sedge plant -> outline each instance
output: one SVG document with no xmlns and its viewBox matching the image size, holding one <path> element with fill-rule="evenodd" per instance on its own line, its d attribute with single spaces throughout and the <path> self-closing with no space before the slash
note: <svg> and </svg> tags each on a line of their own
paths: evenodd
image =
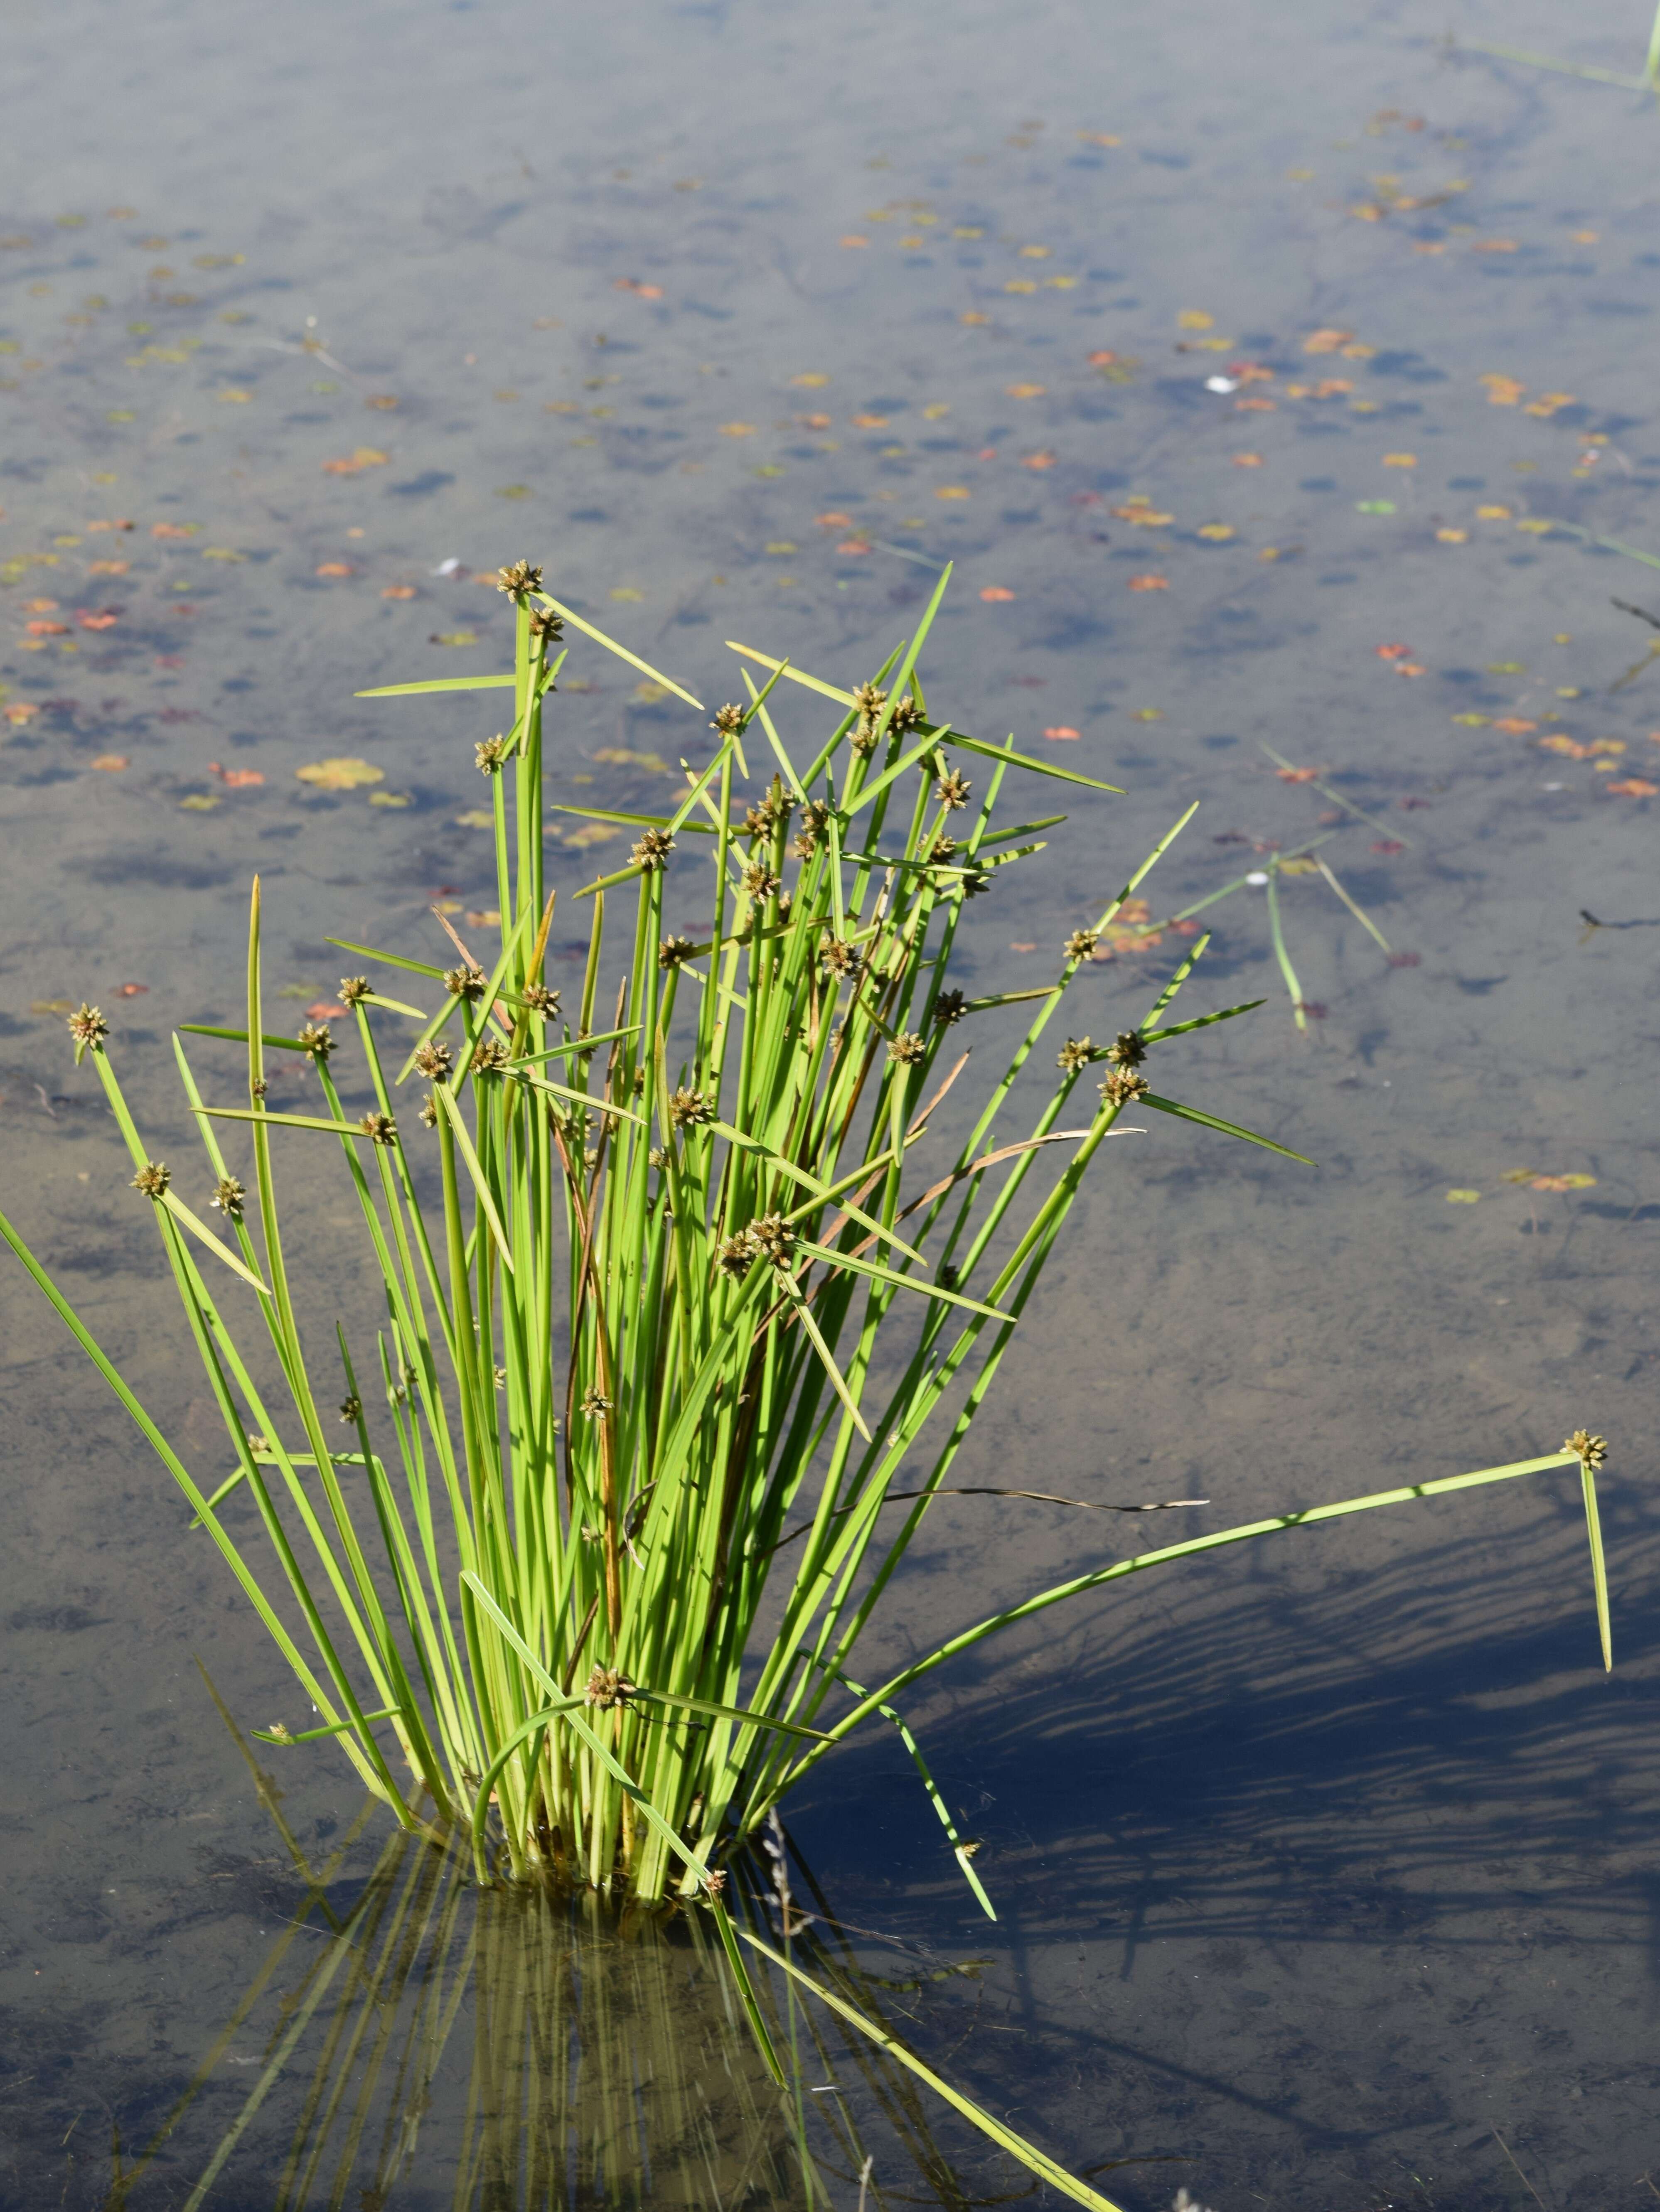
<svg viewBox="0 0 1660 2212">
<path fill-rule="evenodd" d="M 948 980 L 965 905 L 1041 846 L 1052 817 L 1006 822 L 999 803 L 1012 779 L 1113 788 L 959 731 L 929 711 L 917 665 L 947 578 L 915 634 L 870 681 L 848 690 L 743 647 L 747 700 L 715 714 L 714 754 L 660 815 L 572 809 L 633 836 L 629 861 L 577 891 L 591 918 L 587 959 L 570 1005 L 545 980 L 553 902 L 544 885 L 544 726 L 570 628 L 699 704 L 554 598 L 524 562 L 501 574 L 517 615 L 513 670 L 368 694 L 499 690 L 512 697 L 509 729 L 476 750 L 492 797 L 501 937 L 435 960 L 331 940 L 371 972 L 342 979 L 368 1110 L 344 1103 L 332 1029 L 266 1030 L 259 885 L 252 896 L 244 1027 L 187 1026 L 212 1044 L 211 1078 L 174 1046 L 211 1197 L 198 1212 L 142 1136 L 122 1092 L 103 1017 L 86 1005 L 70 1021 L 125 1139 L 235 1460 L 221 1483 L 192 1474 L 9 1223 L 0 1228 L 162 1458 L 290 1667 L 316 1724 L 263 1731 L 267 1743 L 333 1745 L 403 1826 L 469 1838 L 479 1878 L 552 1874 L 648 1906 L 676 1894 L 709 1899 L 735 1961 L 721 1864 L 835 1746 L 863 1724 L 898 1725 L 969 1884 L 993 1908 L 895 1699 L 927 1672 L 1004 1627 L 1120 1577 L 1319 1519 L 1578 1464 L 1606 1662 L 1608 1615 L 1594 1480 L 1602 1441 L 1581 1430 L 1560 1451 L 1169 1544 L 1020 1599 L 869 1686 L 860 1644 L 941 1494 L 1095 1158 L 1131 1109 L 1302 1156 L 1166 1094 L 1161 1068 L 1184 1037 L 1249 1006 L 1169 1018 L 1207 941 L 1197 937 L 1140 1023 L 1110 1043 L 1043 1041 L 1082 964 L 1171 836 L 1064 946 L 1055 981 L 1037 990 L 970 996 Z M 280 1150 L 330 1144 L 359 1205 L 380 1310 L 306 1341 L 277 1200 Z M 1017 1000 L 1031 1002 L 1014 1049 L 965 1109 L 957 1096 L 977 1024 Z M 266 1071 L 284 1054 L 315 1068 L 323 1111 L 278 1110 Z M 688 860 L 709 895 L 697 935 L 671 927 Z M 824 720 L 812 753 L 785 744 L 783 698 Z M 929 1143 L 947 1101 L 961 1141 Z"/>
</svg>

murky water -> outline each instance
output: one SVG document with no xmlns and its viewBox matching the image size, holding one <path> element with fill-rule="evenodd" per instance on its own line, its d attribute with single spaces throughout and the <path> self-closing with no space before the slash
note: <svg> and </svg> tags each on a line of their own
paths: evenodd
<svg viewBox="0 0 1660 2212">
<path fill-rule="evenodd" d="M 112 1010 L 114 1048 L 155 1148 L 183 1149 L 167 1036 L 234 1006 L 236 944 L 257 868 L 274 977 L 297 1003 L 331 994 L 325 933 L 412 945 L 434 899 L 494 904 L 471 745 L 489 715 L 350 696 L 375 683 L 498 665 L 507 603 L 476 579 L 524 553 L 565 598 L 717 702 L 739 688 L 725 638 L 862 676 L 919 611 L 938 563 L 958 563 L 929 683 L 958 725 L 1125 785 L 979 903 L 968 948 L 983 988 L 1044 981 L 1066 936 L 1192 799 L 1201 811 L 1151 887 L 1154 915 L 1175 912 L 1290 846 L 1320 848 L 1390 959 L 1316 873 L 1281 888 L 1287 949 L 1311 1012 L 1293 1026 L 1262 895 L 1247 887 L 1212 911 L 1218 936 L 1189 996 L 1268 1004 L 1188 1048 L 1177 1096 L 1274 1133 L 1315 1171 L 1164 1123 L 1103 1164 L 977 1432 L 971 1465 L 1106 1498 L 1212 1501 L 1188 1526 L 1549 1450 L 1580 1424 L 1602 1430 L 1617 1671 L 1605 1679 L 1566 1476 L 1374 1516 L 1147 1579 L 934 1677 L 910 1715 L 1000 1913 L 982 1920 L 901 1750 L 876 1736 L 818 1774 L 792 1820 L 866 1966 L 899 1984 L 894 2022 L 1015 2124 L 1142 2212 L 1179 2185 L 1226 2211 L 1645 2202 L 1659 2166 L 1653 1116 L 1660 434 L 1652 423 L 1655 104 L 1627 92 L 1448 52 L 1445 10 L 197 5 L 119 19 L 76 0 L 6 11 L 8 167 L 0 216 L 0 1142 L 7 1203 L 141 1389 L 216 1465 L 215 1422 L 94 1082 L 70 1070 L 61 1000 Z M 0 1942 L 0 2202 L 102 2204 L 210 2060 L 208 2081 L 132 2188 L 134 2206 L 184 2202 L 269 2054 L 325 1929 L 211 1703 L 196 1658 L 243 1722 L 260 1720 L 279 1664 L 117 1410 L 9 1264 L 0 1351 L 6 1855 Z M 968 1498 L 938 1510 L 882 1632 L 895 1653 L 1113 1551 L 1106 1531 L 1054 1509 Z M 554 797 L 639 805 L 697 727 L 596 651 L 574 659 L 552 743 Z M 390 2059 L 357 2167 L 362 2203 L 448 2202 L 459 2167 L 483 2001 L 465 1994 L 427 2098 L 417 2148 L 375 2164 L 410 2095 Z M 294 1837 L 329 1879 L 330 1911 L 374 1903 L 375 1825 L 325 1755 L 283 1766 Z M 1538 1 L 1459 1 L 1452 29 L 1614 69 L 1638 67 L 1641 8 L 1601 11 L 1595 36 Z M 654 2122 L 668 2201 L 788 2196 L 769 2142 Z M 265 2206 L 308 2119 L 317 2044 L 275 2075 L 210 2201 Z M 1092 967 L 1070 1027 L 1101 1037 L 1140 1015 L 1175 943 Z M 882 2134 L 873 2180 L 930 2202 L 927 2168 Z M 295 772 L 347 756 L 378 780 L 331 793 Z M 1013 2185 L 946 2130 L 970 2194 Z M 637 2169 L 572 2157 L 571 2202 Z"/>
</svg>

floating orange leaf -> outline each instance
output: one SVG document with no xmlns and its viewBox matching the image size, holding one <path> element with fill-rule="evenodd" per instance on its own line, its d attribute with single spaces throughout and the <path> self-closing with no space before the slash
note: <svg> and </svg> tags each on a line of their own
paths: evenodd
<svg viewBox="0 0 1660 2212">
<path fill-rule="evenodd" d="M 77 622 L 82 628 L 94 631 L 102 631 L 116 625 L 119 617 L 114 611 L 106 609 L 100 611 L 78 610 L 76 616 Z"/>
<path fill-rule="evenodd" d="M 1495 720 L 1492 726 L 1501 732 L 1511 734 L 1522 734 L 1529 733 L 1536 728 L 1536 723 L 1530 720 L 1516 717 L 1506 717 Z"/>
<path fill-rule="evenodd" d="M 966 500 L 971 496 L 970 489 L 963 486 L 949 485 L 937 488 L 934 495 L 936 498 L 946 501 L 955 501 Z"/>
<path fill-rule="evenodd" d="M 103 772 L 116 773 L 125 769 L 130 765 L 129 757 L 112 753 L 106 753 L 95 757 L 88 764 L 91 769 Z"/>
<path fill-rule="evenodd" d="M 394 410 L 400 404 L 396 395 L 386 394 L 376 394 L 366 397 L 365 404 L 368 409 L 384 411 Z"/>
<path fill-rule="evenodd" d="M 1006 395 L 1016 399 L 1025 399 L 1045 395 L 1048 388 L 1038 383 L 1019 383 L 1006 387 Z"/>
<path fill-rule="evenodd" d="M 1045 727 L 1043 733 L 1044 738 L 1052 741 L 1079 741 L 1081 733 L 1073 726 L 1061 725 Z"/>
<path fill-rule="evenodd" d="M 1277 779 L 1295 784 L 1308 782 L 1316 780 L 1322 771 L 1316 767 L 1304 768 L 1280 768 L 1275 771 Z"/>
<path fill-rule="evenodd" d="M 320 564 L 315 569 L 315 574 L 323 577 L 341 577 L 349 576 L 355 573 L 351 564 L 335 562 Z"/>
<path fill-rule="evenodd" d="M 130 562 L 125 560 L 111 559 L 100 559 L 89 562 L 89 574 L 97 574 L 121 575 L 129 573 Z"/>
<path fill-rule="evenodd" d="M 887 416 L 873 413 L 859 413 L 850 417 L 853 427 L 863 428 L 878 428 L 889 427 L 891 418 Z"/>
<path fill-rule="evenodd" d="M 1263 465 L 1262 457 L 1258 453 L 1248 452 L 1235 454 L 1231 457 L 1233 465 L 1237 466 L 1250 468 L 1260 467 Z"/>
<path fill-rule="evenodd" d="M 27 625 L 28 635 L 34 636 L 64 635 L 68 634 L 69 625 L 48 620 L 33 620 Z"/>
<path fill-rule="evenodd" d="M 1133 592 L 1141 592 L 1168 590 L 1170 586 L 1167 578 L 1155 574 L 1146 574 L 1131 577 L 1128 580 L 1128 588 Z"/>
<path fill-rule="evenodd" d="M 845 234 L 840 240 L 839 243 L 844 248 L 853 248 L 867 247 L 869 244 L 868 237 L 857 234 Z"/>
<path fill-rule="evenodd" d="M 1612 781 L 1604 787 L 1612 794 L 1633 798 L 1648 798 L 1660 792 L 1660 786 L 1639 777 L 1632 777 L 1618 781 Z"/>
<path fill-rule="evenodd" d="M 1472 250 L 1475 252 L 1494 253 L 1511 253 L 1518 251 L 1518 242 L 1505 237 L 1475 241 Z"/>
<path fill-rule="evenodd" d="M 209 763 L 209 771 L 230 788 L 256 787 L 264 785 L 265 779 L 264 773 L 255 769 L 226 769 L 216 762 Z"/>
<path fill-rule="evenodd" d="M 755 434 L 756 428 L 755 424 L 740 422 L 736 422 L 719 426 L 719 434 L 733 438 L 747 437 Z"/>
<path fill-rule="evenodd" d="M 412 599 L 417 595 L 416 586 L 406 585 L 392 585 L 383 588 L 381 594 L 383 599 L 403 601 Z"/>
<path fill-rule="evenodd" d="M 20 702 L 6 706 L 3 711 L 6 719 L 15 725 L 22 726 L 38 715 L 41 709 L 37 703 L 29 702 Z"/>
<path fill-rule="evenodd" d="M 851 526 L 852 518 L 844 513 L 830 511 L 820 514 L 814 519 L 819 526 L 834 529 L 844 529 Z"/>
<path fill-rule="evenodd" d="M 1487 389 L 1490 403 L 1496 405 L 1516 405 L 1527 387 L 1515 379 L 1498 374 L 1488 374 L 1478 380 Z"/>
<path fill-rule="evenodd" d="M 1303 349 L 1306 354 L 1316 355 L 1335 352 L 1353 339 L 1353 334 L 1350 331 L 1323 326 L 1304 339 Z"/>
<path fill-rule="evenodd" d="M 1043 471 L 1055 465 L 1057 458 L 1052 452 L 1044 449 L 1021 458 L 1021 465 L 1033 470 Z"/>
<path fill-rule="evenodd" d="M 836 550 L 838 553 L 849 556 L 859 556 L 868 555 L 873 550 L 870 543 L 858 538 L 850 538 L 837 544 Z"/>
<path fill-rule="evenodd" d="M 1015 595 L 1012 591 L 1006 586 L 992 585 L 982 588 L 979 595 L 982 600 L 989 603 L 1001 603 L 1013 601 Z"/>
</svg>

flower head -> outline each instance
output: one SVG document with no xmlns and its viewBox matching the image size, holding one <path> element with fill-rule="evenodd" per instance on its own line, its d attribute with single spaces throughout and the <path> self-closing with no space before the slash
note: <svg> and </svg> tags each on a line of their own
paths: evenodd
<svg viewBox="0 0 1660 2212">
<path fill-rule="evenodd" d="M 1110 1062 L 1118 1067 L 1134 1069 L 1143 1064 L 1146 1056 L 1146 1043 L 1138 1031 L 1118 1033 L 1112 1045 L 1108 1048 L 1106 1055 Z"/>
<path fill-rule="evenodd" d="M 339 1419 L 344 1425 L 354 1424 L 361 1419 L 362 1408 L 360 1399 L 354 1394 L 344 1400 L 339 1405 Z"/>
<path fill-rule="evenodd" d="M 643 872 L 648 873 L 663 868 L 669 853 L 674 849 L 675 840 L 666 830 L 648 829 L 632 848 L 631 859 Z"/>
<path fill-rule="evenodd" d="M 558 643 L 562 638 L 563 617 L 549 611 L 533 610 L 530 617 L 529 628 L 532 639 L 546 644 Z"/>
<path fill-rule="evenodd" d="M 343 977 L 339 982 L 338 995 L 342 1002 L 350 1007 L 354 1007 L 371 994 L 371 985 L 368 977 Z"/>
<path fill-rule="evenodd" d="M 718 1270 L 730 1278 L 740 1278 L 746 1273 L 754 1255 L 745 1236 L 740 1235 L 722 1238 L 716 1249 L 715 1265 Z"/>
<path fill-rule="evenodd" d="M 745 720 L 743 708 L 728 702 L 718 709 L 709 726 L 722 736 L 730 736 L 742 730 Z"/>
<path fill-rule="evenodd" d="M 890 1040 L 887 1050 L 890 1061 L 903 1066 L 918 1065 L 926 1058 L 927 1048 L 923 1038 L 917 1033 L 901 1032 Z"/>
<path fill-rule="evenodd" d="M 430 1082 L 443 1082 L 449 1079 L 453 1067 L 453 1050 L 448 1043 L 441 1040 L 430 1040 L 418 1046 L 412 1059 L 416 1070 Z"/>
<path fill-rule="evenodd" d="M 1091 930 L 1078 930 L 1070 934 L 1063 948 L 1065 956 L 1069 961 L 1079 962 L 1091 958 L 1098 942 L 1098 933 Z"/>
<path fill-rule="evenodd" d="M 521 602 L 530 592 L 541 590 L 543 582 L 543 573 L 540 565 L 521 560 L 499 570 L 496 588 L 514 599 L 515 603 Z"/>
<path fill-rule="evenodd" d="M 224 1176 L 217 1181 L 210 1203 L 212 1207 L 222 1212 L 229 1221 L 240 1222 L 243 1217 L 243 1204 L 246 1194 L 245 1186 L 234 1177 Z"/>
<path fill-rule="evenodd" d="M 444 972 L 443 981 L 447 988 L 453 995 L 473 1003 L 483 997 L 487 988 L 487 979 L 483 970 L 475 963 L 470 962 Z"/>
<path fill-rule="evenodd" d="M 585 1702 L 591 1707 L 605 1711 L 625 1704 L 635 1693 L 636 1686 L 618 1670 L 605 1668 L 596 1665 L 593 1669 L 585 1691 Z"/>
<path fill-rule="evenodd" d="M 1575 1431 L 1564 1440 L 1562 1450 L 1578 1454 L 1585 1470 L 1593 1470 L 1602 1463 L 1608 1453 L 1605 1437 L 1581 1428 Z"/>
<path fill-rule="evenodd" d="M 1092 1050 L 1090 1038 L 1086 1036 L 1080 1040 L 1068 1038 L 1057 1057 L 1057 1065 L 1062 1072 L 1069 1075 L 1075 1073 L 1091 1059 Z"/>
<path fill-rule="evenodd" d="M 714 1119 L 714 1103 L 709 1097 L 698 1090 L 681 1086 L 672 1093 L 668 1101 L 668 1110 L 672 1125 L 677 1127 L 706 1125 Z"/>
<path fill-rule="evenodd" d="M 744 889 L 751 899 L 759 902 L 775 896 L 781 886 L 781 878 L 760 861 L 752 861 L 744 869 L 742 880 Z"/>
<path fill-rule="evenodd" d="M 839 978 L 846 979 L 857 975 L 862 965 L 862 956 L 854 945 L 835 937 L 827 937 L 821 946 L 820 957 L 826 969 Z"/>
<path fill-rule="evenodd" d="M 611 1409 L 612 1401 L 596 1387 L 590 1387 L 581 1401 L 580 1410 L 588 1419 L 599 1419 Z"/>
<path fill-rule="evenodd" d="M 99 1009 L 83 1000 L 80 1006 L 67 1018 L 67 1025 L 75 1042 L 75 1060 L 78 1066 L 86 1050 L 102 1052 L 104 1040 L 109 1033 L 109 1025 Z"/>
<path fill-rule="evenodd" d="M 488 777 L 499 773 L 506 755 L 508 743 L 499 735 L 493 739 L 475 744 L 475 760 L 479 771 Z"/>
<path fill-rule="evenodd" d="M 774 1212 L 752 1220 L 743 1233 L 744 1241 L 753 1256 L 763 1256 L 776 1265 L 786 1265 L 796 1235 L 780 1213 Z"/>
<path fill-rule="evenodd" d="M 960 989 L 952 988 L 940 993 L 935 1000 L 933 1018 L 936 1025 L 943 1027 L 953 1024 L 962 1018 L 966 1005 L 964 994 Z"/>
<path fill-rule="evenodd" d="M 417 1117 L 424 1127 L 430 1128 L 436 1126 L 439 1117 L 439 1110 L 432 1096 L 429 1092 L 423 1096 Z"/>
<path fill-rule="evenodd" d="M 560 1001 L 560 991 L 538 983 L 532 983 L 526 986 L 520 994 L 523 1003 L 530 1011 L 545 1018 L 556 1014 Z"/>
<path fill-rule="evenodd" d="M 165 1164 L 146 1161 L 132 1179 L 131 1186 L 152 1200 L 159 1200 L 167 1191 L 171 1182 L 171 1172 Z"/>
<path fill-rule="evenodd" d="M 327 1061 L 333 1048 L 334 1042 L 330 1026 L 325 1023 L 307 1023 L 298 1032 L 298 1041 L 319 1064 Z"/>
<path fill-rule="evenodd" d="M 372 1111 L 362 1115 L 358 1124 L 359 1129 L 376 1145 L 386 1147 L 395 1147 L 398 1140 L 395 1118 L 390 1113 Z"/>
<path fill-rule="evenodd" d="M 508 1045 L 498 1036 L 486 1036 L 478 1042 L 471 1055 L 470 1065 L 474 1073 L 497 1073 L 507 1065 L 511 1056 Z"/>
<path fill-rule="evenodd" d="M 967 805 L 972 788 L 971 783 L 958 770 L 952 769 L 936 781 L 934 794 L 936 799 L 949 811 L 958 811 Z"/>
<path fill-rule="evenodd" d="M 1149 1088 L 1146 1079 L 1136 1073 L 1116 1067 L 1099 1087 L 1104 1103 L 1116 1110 L 1146 1096 Z"/>
</svg>

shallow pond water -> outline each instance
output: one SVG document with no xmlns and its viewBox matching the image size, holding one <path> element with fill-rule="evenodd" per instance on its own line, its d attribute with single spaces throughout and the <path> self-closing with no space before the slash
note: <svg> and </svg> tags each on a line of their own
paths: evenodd
<svg viewBox="0 0 1660 2212">
<path fill-rule="evenodd" d="M 894 2021 L 970 2091 L 1138 2212 L 1187 2189 L 1220 2212 L 1642 2203 L 1659 2167 L 1654 1118 L 1660 679 L 1653 100 L 1459 47 L 1497 41 L 1604 69 L 1637 69 L 1643 11 L 1605 10 L 1594 33 L 1541 4 L 1130 9 L 654 1 L 611 17 L 506 1 L 8 11 L 8 159 L 0 212 L 0 1154 L 7 1206 L 157 1410 L 215 1466 L 216 1419 L 89 1070 L 74 1073 L 63 1002 L 100 1001 L 156 1150 L 185 1142 L 167 1047 L 177 1022 L 226 1018 L 249 880 L 265 883 L 272 976 L 297 1007 L 332 995 L 326 933 L 414 947 L 494 899 L 489 836 L 466 819 L 489 716 L 368 685 L 501 665 L 496 564 L 528 554 L 588 617 L 717 702 L 739 688 L 728 636 L 857 681 L 920 613 L 939 566 L 955 562 L 929 701 L 964 726 L 1123 784 L 979 903 L 965 944 L 987 990 L 1045 981 L 1070 932 L 1193 800 L 1200 811 L 1148 887 L 1154 917 L 1329 830 L 1322 856 L 1389 954 L 1316 872 L 1280 884 L 1295 1025 L 1263 895 L 1249 884 L 1208 911 L 1216 936 L 1187 994 L 1261 1012 L 1192 1041 L 1177 1096 L 1271 1133 L 1314 1171 L 1169 1123 L 1104 1159 L 964 1462 L 962 1478 L 1117 1498 L 1201 1497 L 1184 1529 L 1553 1450 L 1583 1423 L 1614 1448 L 1603 1484 L 1615 1671 L 1599 1665 L 1577 1484 L 1559 1474 L 1238 1551 L 1045 1617 L 933 1679 L 908 1714 L 964 1820 L 1000 1917 L 977 1914 L 897 1741 L 871 1737 L 818 1772 L 791 1825 L 860 1963 L 891 1985 Z M 20 1273 L 0 1272 L 4 1920 L 0 1922 L 0 2203 L 183 2203 L 277 2040 L 319 1917 L 196 1662 L 245 1726 L 280 1699 L 279 1665 L 177 1501 Z M 880 1628 L 902 1656 L 1003 1601 L 1112 1556 L 1124 1526 L 1015 1503 L 943 1500 Z M 597 650 L 575 654 L 551 730 L 550 796 L 646 805 L 700 721 Z M 701 2135 L 687 2107 L 641 2122 L 658 2166 L 616 2154 L 523 2185 L 537 2201 L 791 2202 L 787 2163 L 743 2136 L 741 2081 Z M 388 2061 L 350 2202 L 449 2203 L 488 2004 L 468 1988 L 417 2099 Z M 334 1912 L 377 1910 L 384 1827 L 355 1828 L 344 1764 L 296 1754 L 280 1809 Z M 276 2069 L 209 2201 L 265 2206 L 302 2132 L 318 2047 Z M 1076 1035 L 1140 1018 L 1185 939 L 1091 966 L 1074 984 Z M 859 2081 L 885 2202 L 946 2188 Z M 964 2190 L 982 2200 L 1025 2185 L 943 2127 Z M 354 758 L 377 777 L 344 791 L 296 773 Z M 349 1226 L 346 1194 L 314 1184 L 319 1236 Z M 463 2168 L 481 2202 L 514 2201 L 511 2175 Z M 551 875 L 568 896 L 594 860 L 575 845 Z"/>
</svg>

